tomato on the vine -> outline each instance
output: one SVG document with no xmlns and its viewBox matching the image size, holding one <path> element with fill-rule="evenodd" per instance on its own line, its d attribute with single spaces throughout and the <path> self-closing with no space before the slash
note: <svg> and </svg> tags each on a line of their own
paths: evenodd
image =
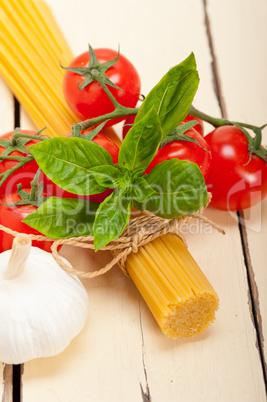
<svg viewBox="0 0 267 402">
<path fill-rule="evenodd" d="M 208 189 L 212 194 L 211 206 L 223 210 L 229 210 L 236 211 L 248 208 L 258 203 L 267 196 L 267 163 L 263 159 L 249 151 L 248 141 L 244 133 L 238 128 L 234 126 L 220 126 L 204 137 L 210 147 L 212 155 L 212 164 L 206 181 Z"/>
<path fill-rule="evenodd" d="M 109 195 L 111 194 L 112 190 L 108 189 L 101 193 L 87 196 L 82 196 L 75 194 L 69 192 L 64 190 L 58 186 L 45 176 L 44 181 L 45 185 L 44 189 L 49 196 L 54 196 L 68 198 L 77 198 L 90 199 L 90 201 L 100 203 Z M 107 150 L 112 157 L 114 164 L 118 163 L 118 159 L 119 149 L 117 145 L 103 134 L 100 132 L 94 137 L 92 141 L 96 143 L 100 146 Z M 91 131 L 90 129 L 86 130 L 80 132 L 84 135 Z M 71 133 L 66 136 L 71 137 Z"/>
<path fill-rule="evenodd" d="M 89 52 L 85 52 L 74 59 L 66 70 L 63 82 L 63 89 L 66 100 L 69 106 L 78 117 L 82 120 L 91 119 L 114 111 L 114 105 L 104 90 L 98 82 L 94 80 L 80 90 L 80 86 L 87 81 L 87 76 L 68 70 L 70 68 L 88 68 L 90 59 Z M 108 68 L 105 72 L 105 76 L 120 89 L 108 85 L 108 88 L 117 101 L 125 107 L 134 108 L 138 102 L 141 86 L 139 74 L 131 62 L 124 55 L 120 54 L 115 64 Z M 117 52 L 111 49 L 103 48 L 93 50 L 100 65 L 116 58 Z M 124 118 L 110 120 L 106 125 L 113 125 Z M 91 70 L 94 75 L 96 69 Z"/>
<path fill-rule="evenodd" d="M 1 203 L 0 206 L 0 224 L 12 230 L 22 233 L 38 235 L 41 235 L 41 233 L 30 227 L 26 224 L 21 221 L 31 213 L 35 211 L 37 207 L 30 205 L 18 205 L 8 206 L 2 204 L 13 204 L 21 199 L 16 191 L 0 198 Z M 0 230 L 0 252 L 2 252 L 12 248 L 12 243 L 14 238 L 12 235 Z M 38 247 L 48 252 L 52 251 L 51 250 L 51 246 L 53 242 L 49 241 L 32 241 L 32 245 L 35 247 Z M 30 189 L 24 189 L 25 191 L 30 192 Z"/>
<path fill-rule="evenodd" d="M 211 161 L 211 153 L 208 145 L 203 137 L 193 128 L 190 128 L 185 134 L 185 135 L 194 139 L 199 143 L 199 145 L 195 143 L 182 140 L 175 140 L 166 144 L 162 148 L 158 150 L 156 155 L 152 161 L 147 168 L 145 173 L 149 173 L 156 165 L 165 160 L 176 158 L 180 160 L 185 160 L 196 163 L 199 167 L 205 179 L 206 175 L 207 176 Z"/>
<path fill-rule="evenodd" d="M 26 163 L 18 169 L 13 172 L 3 183 L 0 188 L 0 194 L 5 195 L 17 190 L 17 184 L 21 183 L 23 187 L 29 186 L 36 173 L 38 169 L 38 164 L 33 160 Z M 0 174 L 4 174 L 8 169 L 15 167 L 19 162 L 15 160 L 6 159 L 0 160 Z M 39 141 L 35 139 L 31 140 L 23 138 L 21 138 L 15 141 L 23 148 L 23 143 L 26 148 L 39 142 Z M 17 157 L 26 157 L 30 155 L 25 152 L 22 152 L 18 150 L 14 150 L 8 154 L 8 156 Z M 6 140 L 10 141 L 15 131 L 11 131 L 0 136 L 0 140 Z M 20 133 L 32 135 L 36 135 L 36 131 L 26 130 L 21 130 Z M 6 154 L 6 148 L 0 145 L 0 153 L 2 156 Z"/>
</svg>

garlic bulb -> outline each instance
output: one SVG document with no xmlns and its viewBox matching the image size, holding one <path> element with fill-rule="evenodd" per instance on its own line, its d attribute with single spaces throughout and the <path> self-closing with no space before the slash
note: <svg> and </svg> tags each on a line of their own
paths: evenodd
<svg viewBox="0 0 267 402">
<path fill-rule="evenodd" d="M 87 292 L 79 279 L 63 270 L 56 262 L 51 254 L 31 245 L 31 241 L 27 235 L 21 235 L 14 239 L 12 249 L 0 254 L 0 361 L 9 364 L 19 364 L 35 358 L 56 355 L 65 349 L 73 338 L 83 329 L 88 315 L 88 303 Z"/>
</svg>

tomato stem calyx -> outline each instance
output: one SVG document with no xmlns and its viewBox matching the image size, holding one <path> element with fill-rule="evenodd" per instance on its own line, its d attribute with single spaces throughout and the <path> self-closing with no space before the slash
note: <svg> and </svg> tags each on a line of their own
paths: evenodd
<svg viewBox="0 0 267 402">
<path fill-rule="evenodd" d="M 44 128 L 36 133 L 35 135 L 24 133 L 20 131 L 20 128 L 16 128 L 11 138 L 9 139 L 0 139 L 0 146 L 4 148 L 4 150 L 0 156 L 0 164 L 4 160 L 17 161 L 18 163 L 14 166 L 6 170 L 0 174 L 0 188 L 8 177 L 17 170 L 24 166 L 25 164 L 34 160 L 33 156 L 30 153 L 26 145 L 28 143 L 33 140 L 37 140 L 42 141 L 50 137 L 41 136 L 43 131 L 47 128 Z M 13 151 L 21 152 L 22 156 L 11 155 Z"/>
<path fill-rule="evenodd" d="M 161 149 L 167 144 L 174 141 L 183 141 L 195 143 L 197 145 L 205 152 L 209 152 L 209 151 L 202 147 L 198 141 L 196 139 L 186 135 L 185 133 L 194 126 L 199 123 L 195 120 L 192 120 L 192 121 L 182 124 L 177 127 L 173 130 L 166 136 L 164 138 L 161 143 L 159 147 Z"/>
<path fill-rule="evenodd" d="M 117 56 L 113 59 L 104 63 L 100 64 L 93 49 L 89 43 L 89 63 L 88 67 L 65 67 L 61 66 L 64 70 L 68 70 L 85 77 L 85 79 L 77 84 L 79 89 L 82 90 L 91 83 L 95 81 L 99 82 L 102 87 L 102 83 L 103 83 L 119 90 L 122 90 L 115 84 L 106 76 L 105 72 L 117 62 L 119 57 L 119 49 Z"/>
</svg>

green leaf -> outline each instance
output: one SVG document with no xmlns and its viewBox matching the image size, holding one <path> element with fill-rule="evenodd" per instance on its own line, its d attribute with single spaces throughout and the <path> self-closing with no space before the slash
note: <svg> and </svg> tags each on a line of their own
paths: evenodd
<svg viewBox="0 0 267 402">
<path fill-rule="evenodd" d="M 175 159 L 161 162 L 147 175 L 144 176 L 150 186 L 154 189 L 155 193 L 150 197 L 148 197 L 144 203 L 134 203 L 134 205 L 137 209 L 144 210 L 148 210 L 158 216 L 165 218 L 177 218 L 181 216 L 195 212 L 204 206 L 207 201 L 207 190 L 203 176 L 197 164 L 186 161 L 182 161 Z"/>
<path fill-rule="evenodd" d="M 155 107 L 158 114 L 164 137 L 172 130 L 180 124 L 189 112 L 191 104 L 193 100 L 199 84 L 199 77 L 196 68 L 196 64 L 194 55 L 192 52 L 190 56 L 181 63 L 170 70 L 169 71 L 150 92 L 146 97 L 139 110 L 135 119 L 135 123 L 142 119 L 153 106 Z"/>
<path fill-rule="evenodd" d="M 22 220 L 23 222 L 47 236 L 55 239 L 62 238 L 80 236 L 88 236 L 93 234 L 93 225 L 96 211 L 99 206 L 100 205 L 83 199 L 51 197 L 46 201 L 35 211 Z"/>
<path fill-rule="evenodd" d="M 100 186 L 89 171 L 93 167 L 103 165 L 113 165 L 113 161 L 111 155 L 103 148 L 97 144 L 80 138 L 69 138 L 55 137 L 32 146 L 29 149 L 43 172 L 56 184 L 65 190 L 75 194 L 84 195 L 96 194 L 104 191 L 104 187 Z"/>
<path fill-rule="evenodd" d="M 111 241 L 117 238 L 121 235 L 125 228 L 129 220 L 131 211 L 131 203 L 129 199 L 125 197 L 119 197 L 114 193 L 113 193 L 105 199 L 100 205 L 97 211 L 93 230 L 94 234 L 94 240 L 95 250 L 97 251 L 106 245 Z"/>
<path fill-rule="evenodd" d="M 118 185 L 118 181 L 122 174 L 119 168 L 115 166 L 107 165 L 103 165 L 101 166 L 97 166 L 90 169 L 89 171 L 94 177 L 98 184 L 104 187 L 109 188 L 116 188 Z"/>
<path fill-rule="evenodd" d="M 127 134 L 127 135 L 122 143 L 119 154 L 119 165 L 122 167 L 132 171 L 139 169 L 145 170 L 154 157 L 157 151 L 162 138 L 162 132 L 159 120 L 154 107 L 152 107 L 141 120 L 134 124 Z"/>
<path fill-rule="evenodd" d="M 142 203 L 149 197 L 156 192 L 155 191 L 150 185 L 149 185 L 144 177 L 141 177 L 137 178 L 132 186 L 132 196 L 136 202 Z"/>
</svg>

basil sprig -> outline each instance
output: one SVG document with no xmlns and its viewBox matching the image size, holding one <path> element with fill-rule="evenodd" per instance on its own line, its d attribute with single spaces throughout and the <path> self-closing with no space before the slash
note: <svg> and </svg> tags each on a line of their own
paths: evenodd
<svg viewBox="0 0 267 402">
<path fill-rule="evenodd" d="M 166 218 L 175 218 L 199 210 L 207 202 L 207 191 L 202 173 L 197 165 L 190 162 L 174 159 L 160 163 L 147 175 L 145 171 L 156 154 L 160 145 L 165 137 L 180 124 L 188 113 L 199 83 L 194 55 L 192 53 L 186 60 L 169 71 L 147 96 L 137 114 L 134 124 L 127 134 L 120 148 L 118 163 L 114 165 L 111 157 L 105 149 L 87 139 L 81 138 L 53 138 L 30 147 L 30 151 L 45 174 L 60 187 L 70 192 L 81 195 L 87 195 L 99 193 L 110 187 L 115 190 L 98 206 L 85 200 L 65 199 L 60 200 L 55 197 L 49 199 L 36 211 L 24 219 L 25 223 L 50 237 L 66 237 L 84 235 L 93 235 L 96 251 L 121 235 L 130 219 L 131 208 L 135 206 L 139 210 L 147 209 L 156 215 Z M 84 223 L 82 233 L 77 229 Z M 77 210 L 79 204 L 81 210 Z"/>
<path fill-rule="evenodd" d="M 154 106 L 157 112 L 163 132 L 164 137 L 181 123 L 188 114 L 199 84 L 199 77 L 196 68 L 196 62 L 193 52 L 190 56 L 181 63 L 169 70 L 154 88 L 150 92 L 146 97 L 140 108 L 135 119 L 135 123 L 145 115 L 150 108 Z"/>
</svg>

